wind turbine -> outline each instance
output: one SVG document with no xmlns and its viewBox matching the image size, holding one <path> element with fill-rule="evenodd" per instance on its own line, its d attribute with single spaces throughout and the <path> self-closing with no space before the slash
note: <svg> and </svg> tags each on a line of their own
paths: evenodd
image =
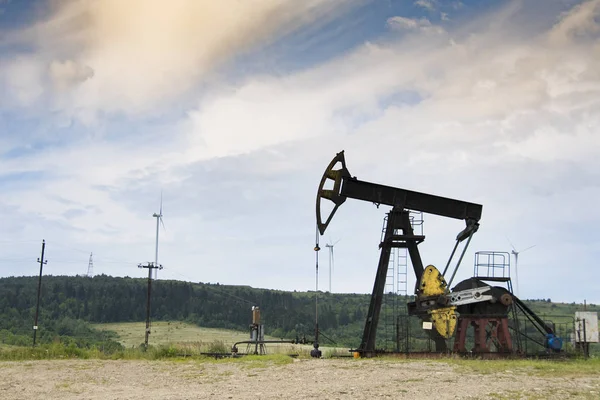
<svg viewBox="0 0 600 400">
<path fill-rule="evenodd" d="M 519 254 L 528 250 L 536 246 L 537 245 L 533 245 L 522 250 L 518 251 L 516 249 L 510 240 L 507 238 L 512 248 L 511 254 L 513 254 L 515 259 L 515 277 L 516 293 L 517 297 L 519 296 L 518 277 L 518 258 Z"/>
<path fill-rule="evenodd" d="M 332 244 L 326 244 L 326 246 L 329 250 L 329 292 L 332 293 L 332 274 L 334 266 L 334 247 L 341 239 Z"/>
<path fill-rule="evenodd" d="M 158 214 L 156 213 L 153 214 L 153 217 L 156 218 L 156 232 L 155 255 L 155 266 L 158 266 L 158 249 L 159 231 L 159 227 L 161 223 L 162 225 L 164 230 L 166 231 L 163 220 L 162 207 L 163 200 L 162 197 L 162 190 L 161 192 L 160 209 Z M 157 274 L 158 268 L 154 268 L 154 279 L 157 279 Z"/>
</svg>

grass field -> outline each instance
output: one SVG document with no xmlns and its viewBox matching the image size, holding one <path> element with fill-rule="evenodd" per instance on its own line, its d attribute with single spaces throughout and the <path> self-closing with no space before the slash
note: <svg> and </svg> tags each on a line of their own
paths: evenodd
<svg viewBox="0 0 600 400">
<path fill-rule="evenodd" d="M 168 322 L 164 321 L 152 322 L 149 342 L 153 345 L 196 343 L 200 342 L 207 343 L 221 341 L 230 346 L 239 341 L 249 340 L 249 332 L 245 332 L 222 329 L 210 328 L 205 328 L 183 322 L 177 321 Z M 118 341 L 126 347 L 137 346 L 144 342 L 145 322 L 130 322 L 126 323 L 118 323 L 94 324 L 93 327 L 98 330 L 115 332 L 118 336 Z M 266 340 L 276 340 L 275 338 L 265 337 Z"/>
<path fill-rule="evenodd" d="M 163 321 L 152 322 L 149 344 L 154 346 L 167 345 L 201 345 L 196 347 L 204 349 L 201 351 L 208 351 L 206 345 L 208 344 L 221 342 L 228 351 L 235 342 L 250 340 L 249 332 L 244 332 L 224 329 L 206 328 L 178 321 L 167 322 Z M 93 327 L 98 330 L 115 332 L 118 336 L 116 340 L 128 348 L 136 347 L 144 342 L 145 322 L 129 322 L 123 323 L 94 324 Z M 298 353 L 308 355 L 313 345 L 267 344 L 267 353 Z M 349 354 L 346 348 L 321 347 L 323 355 L 338 354 Z M 241 353 L 246 351 L 246 344 L 238 346 Z M 265 336 L 265 340 L 279 340 L 279 338 Z"/>
</svg>

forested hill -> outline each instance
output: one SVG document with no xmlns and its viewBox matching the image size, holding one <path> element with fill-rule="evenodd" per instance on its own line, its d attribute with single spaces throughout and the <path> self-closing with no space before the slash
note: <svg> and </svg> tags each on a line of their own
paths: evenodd
<svg viewBox="0 0 600 400">
<path fill-rule="evenodd" d="M 247 330 L 251 320 L 251 306 L 259 306 L 262 311 L 262 322 L 268 335 L 289 338 L 313 336 L 315 311 L 314 292 L 289 292 L 248 287 L 163 280 L 157 280 L 152 283 L 152 320 L 180 320 L 207 327 Z M 80 276 L 43 276 L 38 335 L 40 342 L 50 342 L 58 337 L 83 338 L 77 344 L 84 345 L 94 342 L 96 333 L 87 323 L 145 321 L 146 311 L 147 280 L 142 278 L 125 278 L 101 275 L 91 278 Z M 0 342 L 15 344 L 29 344 L 36 304 L 38 277 L 9 277 L 0 279 Z M 341 294 L 319 293 L 319 327 L 324 334 L 338 343 L 353 346 L 358 345 L 371 295 L 363 294 Z M 583 309 L 575 304 L 551 303 L 549 299 L 525 301 L 528 305 L 542 316 L 551 319 L 555 316 L 566 317 L 565 321 L 571 321 L 575 311 Z M 381 317 L 380 330 L 388 323 L 393 324 L 395 320 L 394 314 L 406 310 L 405 302 L 409 299 L 399 296 L 393 296 L 393 304 L 387 303 L 389 296 L 385 296 Z M 598 306 L 588 305 L 589 311 L 598 311 Z M 394 334 L 386 331 L 381 333 L 381 337 Z"/>
<path fill-rule="evenodd" d="M 152 282 L 152 300 L 151 315 L 153 320 L 185 320 L 202 326 L 246 330 L 251 322 L 251 306 L 259 306 L 262 311 L 262 320 L 269 335 L 280 337 L 292 337 L 312 334 L 314 327 L 314 293 L 296 293 L 247 287 L 162 280 Z M 92 278 L 77 276 L 43 276 L 40 306 L 40 335 L 44 335 L 44 328 L 64 319 L 94 322 L 110 322 L 143 321 L 146 315 L 147 280 L 139 278 L 125 278 L 100 275 Z M 9 277 L 0 279 L 0 330 L 7 330 L 16 334 L 30 333 L 35 312 L 38 277 Z M 341 325 L 361 325 L 367 310 L 370 296 L 362 294 L 332 294 L 321 294 L 319 309 L 319 324 L 321 329 L 333 333 Z"/>
</svg>

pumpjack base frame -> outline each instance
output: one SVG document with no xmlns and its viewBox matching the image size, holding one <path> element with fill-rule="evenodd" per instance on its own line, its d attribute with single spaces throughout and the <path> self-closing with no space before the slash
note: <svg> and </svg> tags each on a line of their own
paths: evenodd
<svg viewBox="0 0 600 400">
<path fill-rule="evenodd" d="M 503 316 L 497 317 L 491 316 L 487 317 L 483 316 L 460 316 L 457 325 L 457 330 L 454 345 L 454 352 L 459 353 L 467 353 L 466 344 L 467 332 L 470 327 L 474 327 L 474 346 L 471 351 L 474 353 L 493 353 L 492 345 L 496 346 L 496 353 L 513 353 L 513 347 L 511 337 L 509 331 L 508 316 Z"/>
</svg>

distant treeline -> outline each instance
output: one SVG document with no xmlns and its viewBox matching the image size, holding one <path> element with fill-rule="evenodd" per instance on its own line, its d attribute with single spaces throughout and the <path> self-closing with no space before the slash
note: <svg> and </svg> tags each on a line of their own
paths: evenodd
<svg viewBox="0 0 600 400">
<path fill-rule="evenodd" d="M 246 330 L 251 322 L 251 306 L 259 306 L 262 311 L 262 322 L 268 335 L 282 338 L 313 337 L 315 314 L 315 292 L 290 292 L 237 286 L 158 280 L 152 284 L 152 320 L 180 320 L 206 327 Z M 38 337 L 41 344 L 54 341 L 73 342 L 79 346 L 87 346 L 112 339 L 104 333 L 94 330 L 88 323 L 145 321 L 146 311 L 147 279 L 100 275 L 92 278 L 80 276 L 43 276 Z M 37 295 L 37 277 L 9 277 L 0 279 L 0 344 L 30 344 Z M 319 293 L 319 328 L 324 335 L 338 344 L 352 347 L 359 345 L 371 295 L 363 294 L 341 294 Z M 396 314 L 405 313 L 408 297 L 386 294 L 378 332 L 378 342 L 395 340 Z M 550 303 L 550 298 L 527 302 L 531 307 L 545 317 L 572 315 L 579 308 L 574 304 Z M 421 330 L 419 320 L 410 321 L 412 333 Z M 598 309 L 590 304 L 589 309 Z"/>
<path fill-rule="evenodd" d="M 315 308 L 314 293 L 297 293 L 248 287 L 161 280 L 153 281 L 151 316 L 153 320 L 177 320 L 186 321 L 205 327 L 247 330 L 251 320 L 251 306 L 259 306 L 262 311 L 262 321 L 269 336 L 289 338 L 313 336 Z M 100 275 L 92 278 L 80 276 L 43 276 L 38 337 L 43 342 L 51 341 L 59 334 L 93 337 L 93 330 L 85 331 L 84 325 L 68 330 L 65 326 L 77 325 L 76 321 L 99 323 L 112 322 L 143 321 L 146 315 L 147 279 L 114 277 Z M 0 279 L 0 329 L 6 338 L 8 332 L 14 335 L 27 335 L 31 333 L 35 311 L 37 291 L 37 277 L 10 277 Z M 350 336 L 356 341 L 368 307 L 370 296 L 362 294 L 337 294 L 321 293 L 319 308 L 319 325 L 322 331 L 345 343 Z M 352 331 L 345 334 L 344 325 Z"/>
</svg>

